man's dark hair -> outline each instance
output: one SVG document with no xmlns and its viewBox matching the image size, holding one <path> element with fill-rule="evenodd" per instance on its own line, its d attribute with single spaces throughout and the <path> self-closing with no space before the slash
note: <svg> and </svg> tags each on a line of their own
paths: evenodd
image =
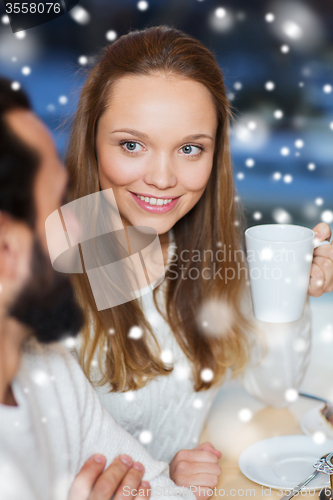
<svg viewBox="0 0 333 500">
<path fill-rule="evenodd" d="M 13 82 L 0 76 L 0 210 L 26 223 L 33 229 L 36 215 L 35 210 L 33 192 L 33 184 L 40 162 L 40 158 L 37 152 L 26 144 L 19 138 L 15 134 L 11 129 L 6 120 L 5 114 L 16 109 L 31 110 L 30 102 L 26 94 L 21 90 L 13 90 L 12 85 Z"/>
<path fill-rule="evenodd" d="M 10 316 L 30 328 L 39 342 L 46 343 L 56 341 L 66 335 L 76 335 L 82 327 L 83 321 L 83 314 L 76 301 L 73 289 L 68 275 L 59 273 L 54 270 L 48 257 L 42 247 L 39 239 L 34 232 L 34 241 L 31 265 L 31 275 L 19 294 L 8 310 Z M 4 211 L 13 217 L 26 223 L 34 230 L 36 218 L 33 187 L 35 176 L 41 162 L 39 154 L 12 131 L 6 119 L 6 113 L 16 109 L 31 110 L 29 100 L 25 93 L 20 90 L 13 90 L 11 81 L 0 77 L 0 211 Z"/>
</svg>

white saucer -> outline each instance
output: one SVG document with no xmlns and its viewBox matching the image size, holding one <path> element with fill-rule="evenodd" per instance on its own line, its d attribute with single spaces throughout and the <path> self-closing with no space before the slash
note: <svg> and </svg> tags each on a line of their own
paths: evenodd
<svg viewBox="0 0 333 500">
<path fill-rule="evenodd" d="M 316 444 L 310 436 L 298 435 L 291 435 L 287 436 L 280 436 L 267 439 L 255 443 L 244 450 L 240 456 L 239 461 L 239 467 L 242 473 L 249 479 L 258 484 L 271 488 L 281 490 L 291 489 L 304 480 L 315 471 L 313 466 L 320 457 L 332 451 L 333 453 L 333 440 L 327 439 L 323 444 Z M 320 473 L 308 484 L 307 489 L 311 491 L 319 489 L 329 485 L 329 476 Z"/>
<path fill-rule="evenodd" d="M 311 436 L 317 432 L 321 432 L 328 438 L 333 439 L 333 426 L 331 429 L 329 423 L 326 424 L 324 418 L 320 413 L 320 410 L 324 407 L 324 403 L 322 403 L 312 408 L 312 409 L 305 413 L 301 420 L 301 428 L 304 433 Z"/>
</svg>

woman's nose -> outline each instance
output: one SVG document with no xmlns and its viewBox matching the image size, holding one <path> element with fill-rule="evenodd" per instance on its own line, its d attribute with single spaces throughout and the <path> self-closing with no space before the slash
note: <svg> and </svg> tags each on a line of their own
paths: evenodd
<svg viewBox="0 0 333 500">
<path fill-rule="evenodd" d="M 172 163 L 171 159 L 164 155 L 161 155 L 150 158 L 149 166 L 147 166 L 144 178 L 145 183 L 148 185 L 154 186 L 161 190 L 173 187 L 177 184 L 177 179 Z"/>
</svg>

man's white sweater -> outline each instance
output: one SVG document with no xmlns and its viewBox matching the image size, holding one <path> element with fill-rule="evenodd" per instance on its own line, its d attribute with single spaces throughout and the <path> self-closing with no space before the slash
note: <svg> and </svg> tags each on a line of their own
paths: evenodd
<svg viewBox="0 0 333 500">
<path fill-rule="evenodd" d="M 96 453 L 104 454 L 107 459 L 107 466 L 119 455 L 125 453 L 131 456 L 133 460 L 141 462 L 145 468 L 144 480 L 150 481 L 152 489 L 152 498 L 166 499 L 184 498 L 192 500 L 196 497 L 187 488 L 178 488 L 169 478 L 168 464 L 153 459 L 142 445 L 116 423 L 107 411 L 103 409 L 97 396 L 75 359 L 60 345 L 42 346 L 32 341 L 24 354 L 20 370 L 12 385 L 13 391 L 18 407 L 0 406 L 0 500 L 65 500 L 75 476 L 89 457 Z"/>
</svg>

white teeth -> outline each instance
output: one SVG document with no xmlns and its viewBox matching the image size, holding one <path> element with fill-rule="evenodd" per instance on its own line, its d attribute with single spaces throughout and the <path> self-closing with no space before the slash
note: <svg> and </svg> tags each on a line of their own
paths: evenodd
<svg viewBox="0 0 333 500">
<path fill-rule="evenodd" d="M 154 198 L 144 197 L 140 195 L 137 195 L 139 199 L 140 198 L 143 201 L 150 204 L 151 205 L 156 205 L 160 206 L 168 204 L 173 200 L 171 199 Z"/>
</svg>

